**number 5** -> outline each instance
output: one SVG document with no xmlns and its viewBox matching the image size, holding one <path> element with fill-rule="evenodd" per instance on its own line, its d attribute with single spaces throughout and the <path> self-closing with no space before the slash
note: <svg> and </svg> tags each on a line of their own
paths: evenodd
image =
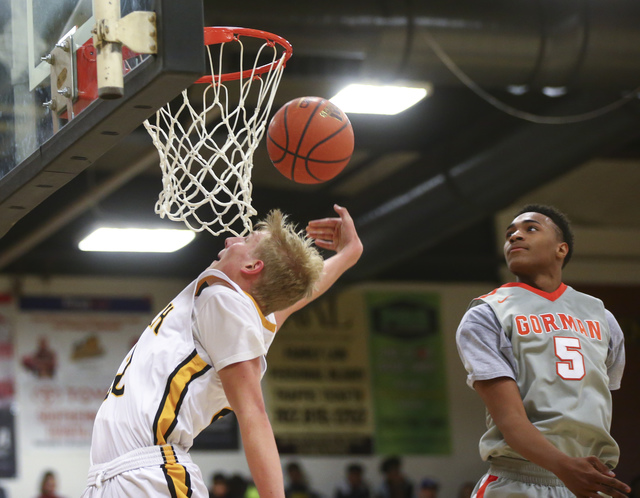
<svg viewBox="0 0 640 498">
<path fill-rule="evenodd" d="M 556 362 L 556 366 L 557 374 L 562 378 L 566 380 L 581 380 L 585 374 L 584 356 L 578 351 L 581 349 L 580 340 L 575 337 L 554 337 L 555 354 L 561 361 Z"/>
</svg>

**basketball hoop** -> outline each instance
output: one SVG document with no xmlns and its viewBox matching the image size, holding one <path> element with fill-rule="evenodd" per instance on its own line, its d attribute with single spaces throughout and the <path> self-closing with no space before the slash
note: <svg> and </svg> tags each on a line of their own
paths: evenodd
<svg viewBox="0 0 640 498">
<path fill-rule="evenodd" d="M 202 105 L 190 101 L 187 88 L 183 91 L 181 101 L 172 108 L 170 103 L 156 112 L 154 122 L 147 120 L 144 124 L 159 152 L 163 187 L 154 211 L 161 217 L 183 222 L 195 232 L 206 230 L 215 235 L 227 231 L 241 237 L 252 229 L 251 217 L 257 214 L 252 205 L 251 173 L 253 165 L 253 155 L 263 135 L 275 95 L 286 63 L 292 54 L 292 47 L 284 38 L 264 31 L 233 27 L 208 27 L 203 29 L 207 48 L 210 73 L 195 82 L 203 84 Z M 256 50 L 253 62 L 246 65 L 244 59 L 249 50 Z"/>
</svg>

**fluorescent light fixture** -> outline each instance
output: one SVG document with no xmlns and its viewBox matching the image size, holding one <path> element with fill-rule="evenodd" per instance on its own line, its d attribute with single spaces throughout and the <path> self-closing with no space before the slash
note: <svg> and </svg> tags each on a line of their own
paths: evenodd
<svg viewBox="0 0 640 498">
<path fill-rule="evenodd" d="M 431 86 L 413 87 L 403 86 L 360 84 L 350 84 L 329 100 L 347 113 L 395 115 L 414 105 L 428 95 Z"/>
<path fill-rule="evenodd" d="M 526 85 L 508 85 L 507 87 L 507 91 L 512 94 L 515 95 L 522 95 L 528 92 L 530 88 Z"/>
<path fill-rule="evenodd" d="M 567 88 L 565 87 L 556 87 L 546 86 L 548 87 L 543 87 L 542 92 L 546 96 L 554 98 L 564 96 L 567 92 Z"/>
<path fill-rule="evenodd" d="M 79 243 L 80 250 L 85 251 L 118 252 L 173 252 L 185 246 L 195 238 L 195 233 L 189 230 L 167 229 L 114 228 L 101 227 L 97 229 Z"/>
</svg>

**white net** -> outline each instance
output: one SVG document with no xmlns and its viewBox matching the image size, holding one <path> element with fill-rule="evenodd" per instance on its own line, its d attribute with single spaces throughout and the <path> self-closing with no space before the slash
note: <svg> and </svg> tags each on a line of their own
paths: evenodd
<svg viewBox="0 0 640 498">
<path fill-rule="evenodd" d="M 159 152 L 162 175 L 162 189 L 154 210 L 160 217 L 183 222 L 191 229 L 198 232 L 206 230 L 216 235 L 226 231 L 240 237 L 252 229 L 251 217 L 257 214 L 252 205 L 252 190 L 251 175 L 253 164 L 253 155 L 263 135 L 276 91 L 283 72 L 286 54 L 280 45 L 264 39 L 246 38 L 244 42 L 259 43 L 253 64 L 244 68 L 245 46 L 242 36 L 234 35 L 233 41 L 207 46 L 212 82 L 204 84 L 201 101 L 188 94 L 186 89 L 177 103 L 170 103 L 155 113 L 155 119 L 146 120 L 144 124 Z M 239 70 L 235 75 L 229 76 L 229 67 Z M 232 81 L 223 81 L 231 76 Z M 266 59 L 269 63 L 260 65 Z"/>
</svg>

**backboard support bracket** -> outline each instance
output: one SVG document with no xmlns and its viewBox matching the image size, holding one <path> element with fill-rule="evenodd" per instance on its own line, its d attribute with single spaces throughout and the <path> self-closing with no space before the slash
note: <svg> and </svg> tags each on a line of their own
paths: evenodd
<svg viewBox="0 0 640 498">
<path fill-rule="evenodd" d="M 98 88 L 98 96 L 103 99 L 112 99 L 121 98 L 124 94 L 122 45 L 126 46 L 133 51 L 142 54 L 157 54 L 157 39 L 156 16 L 155 12 L 137 11 L 132 12 L 124 17 L 120 18 L 120 0 L 94 0 L 94 15 L 96 19 L 96 24 L 93 30 L 93 42 L 96 49 L 96 60 Z"/>
<path fill-rule="evenodd" d="M 60 124 L 57 117 L 66 111 L 70 120 L 74 117 L 73 102 L 78 98 L 77 67 L 74 40 L 75 27 L 61 39 L 47 56 L 41 59 L 51 65 L 50 72 L 51 100 L 42 104 L 51 111 L 53 122 L 53 130 L 55 134 L 60 130 Z"/>
</svg>

